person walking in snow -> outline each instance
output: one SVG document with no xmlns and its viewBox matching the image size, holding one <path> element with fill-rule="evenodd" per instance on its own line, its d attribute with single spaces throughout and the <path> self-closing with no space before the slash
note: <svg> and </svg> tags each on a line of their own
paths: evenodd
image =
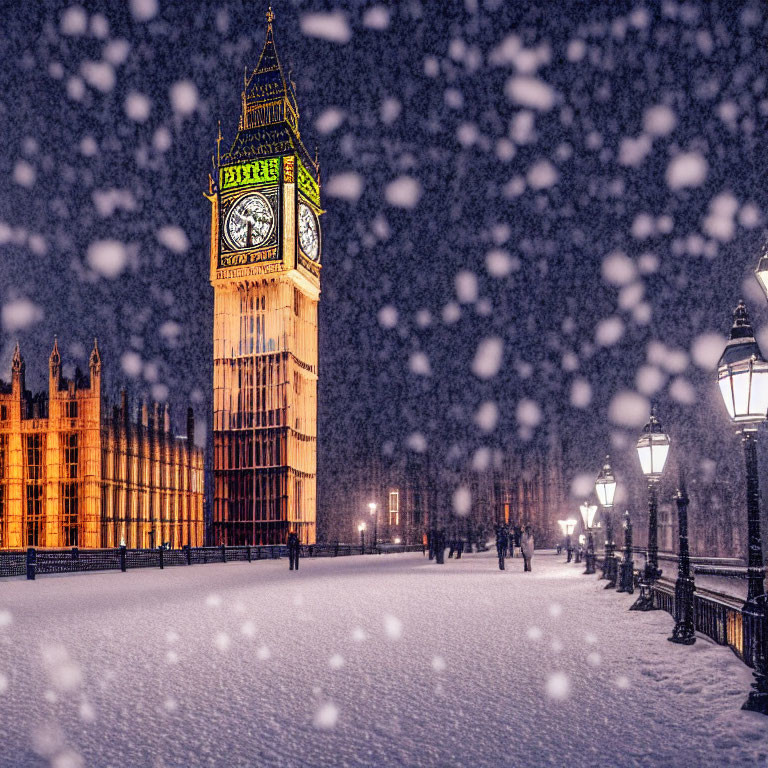
<svg viewBox="0 0 768 768">
<path fill-rule="evenodd" d="M 501 525 L 497 525 L 495 530 L 496 536 L 496 545 L 499 567 L 500 571 L 505 569 L 505 552 L 507 541 L 507 531 L 505 527 Z"/>
<path fill-rule="evenodd" d="M 534 539 L 531 526 L 527 524 L 524 532 L 521 538 L 521 549 L 524 560 L 524 571 L 532 571 L 531 564 L 534 551 Z"/>
<path fill-rule="evenodd" d="M 295 570 L 299 570 L 299 565 L 300 545 L 298 537 L 295 532 L 291 531 L 288 537 L 288 547 L 289 561 L 290 565 L 289 570 L 294 570 L 295 565 Z"/>
<path fill-rule="evenodd" d="M 444 528 L 439 528 L 435 534 L 435 558 L 436 564 L 444 564 L 446 540 L 446 534 Z"/>
<path fill-rule="evenodd" d="M 510 526 L 508 530 L 508 549 L 509 557 L 512 558 L 514 557 L 515 540 L 514 526 Z"/>
</svg>

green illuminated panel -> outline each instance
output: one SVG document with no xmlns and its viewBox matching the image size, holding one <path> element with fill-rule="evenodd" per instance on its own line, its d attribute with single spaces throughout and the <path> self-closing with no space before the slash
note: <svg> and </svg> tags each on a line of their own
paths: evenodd
<svg viewBox="0 0 768 768">
<path fill-rule="evenodd" d="M 300 191 L 313 203 L 320 208 L 320 202 L 319 185 L 304 167 L 300 159 L 297 157 L 298 173 L 298 186 Z"/>
<path fill-rule="evenodd" d="M 220 168 L 220 189 L 225 190 L 255 184 L 273 183 L 279 181 L 280 175 L 280 158 L 268 158 L 238 165 Z"/>
</svg>

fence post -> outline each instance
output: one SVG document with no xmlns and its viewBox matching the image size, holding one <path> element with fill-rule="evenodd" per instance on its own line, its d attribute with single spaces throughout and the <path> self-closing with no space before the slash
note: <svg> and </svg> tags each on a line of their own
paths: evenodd
<svg viewBox="0 0 768 768">
<path fill-rule="evenodd" d="M 191 559 L 191 546 L 191 544 L 184 545 L 185 552 L 187 565 L 191 565 L 192 564 Z"/>
<path fill-rule="evenodd" d="M 126 546 L 122 544 L 119 548 L 120 571 L 126 572 Z"/>
<path fill-rule="evenodd" d="M 36 574 L 36 553 L 34 548 L 30 547 L 27 550 L 26 566 L 27 578 L 29 580 L 35 580 Z"/>
<path fill-rule="evenodd" d="M 337 557 L 339 553 L 339 543 L 338 540 L 335 544 L 334 551 L 334 557 Z"/>
<path fill-rule="evenodd" d="M 221 545 L 221 550 L 222 562 L 226 564 L 226 549 L 224 544 Z"/>
<path fill-rule="evenodd" d="M 72 560 L 75 561 L 79 561 L 79 552 L 78 547 L 73 547 L 72 550 Z"/>
<path fill-rule="evenodd" d="M 164 549 L 163 545 L 158 547 L 159 555 L 159 565 L 160 569 L 164 569 Z"/>
<path fill-rule="evenodd" d="M 252 555 L 251 546 L 249 543 L 247 546 L 246 544 L 247 550 L 247 560 L 249 563 L 252 562 Z"/>
</svg>

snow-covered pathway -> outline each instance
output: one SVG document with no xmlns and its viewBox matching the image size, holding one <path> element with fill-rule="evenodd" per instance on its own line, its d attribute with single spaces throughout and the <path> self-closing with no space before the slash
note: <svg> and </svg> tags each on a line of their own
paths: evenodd
<svg viewBox="0 0 768 768">
<path fill-rule="evenodd" d="M 749 670 L 729 651 L 701 637 L 691 649 L 667 643 L 672 624 L 667 613 L 629 614 L 630 597 L 603 590 L 603 583 L 551 554 L 536 554 L 533 574 L 522 573 L 522 559 L 516 558 L 500 573 L 491 552 L 433 565 L 419 554 L 303 560 L 299 573 L 289 573 L 286 560 L 153 570 L 0 581 L 0 766 L 124 766 L 132 768 L 179 766 L 632 766 L 767 765 L 768 720 L 739 710 L 752 678 Z"/>
</svg>

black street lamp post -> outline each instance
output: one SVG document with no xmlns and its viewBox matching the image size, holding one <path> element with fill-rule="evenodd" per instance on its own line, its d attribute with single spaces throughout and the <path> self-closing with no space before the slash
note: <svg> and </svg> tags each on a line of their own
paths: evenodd
<svg viewBox="0 0 768 768">
<path fill-rule="evenodd" d="M 593 575 L 596 571 L 595 565 L 596 557 L 594 547 L 594 541 L 592 529 L 594 521 L 595 513 L 597 509 L 597 505 L 592 505 L 585 501 L 581 506 L 580 509 L 585 529 L 587 532 L 585 560 L 586 564 L 584 575 Z"/>
<path fill-rule="evenodd" d="M 358 529 L 360 536 L 360 540 L 361 554 L 364 554 L 364 541 L 366 525 L 363 521 L 358 525 Z"/>
<path fill-rule="evenodd" d="M 573 551 L 571 537 L 577 521 L 573 519 L 568 519 L 566 520 L 559 520 L 558 523 L 565 538 L 566 551 L 567 557 L 566 562 L 570 563 L 573 556 Z"/>
<path fill-rule="evenodd" d="M 624 517 L 624 558 L 621 564 L 621 572 L 617 592 L 625 592 L 631 594 L 634 592 L 634 566 L 632 557 L 633 535 L 632 525 L 629 511 L 627 510 Z"/>
<path fill-rule="evenodd" d="M 768 662 L 766 644 L 768 640 L 768 613 L 766 609 L 760 518 L 756 435 L 759 427 L 765 420 L 768 407 L 768 365 L 757 344 L 745 305 L 740 301 L 734 312 L 734 320 L 729 339 L 718 365 L 718 382 L 728 414 L 741 434 L 746 468 L 746 493 L 748 536 L 748 595 L 742 610 L 744 633 L 744 651 L 753 668 L 754 679 L 748 699 L 741 708 L 768 714 Z M 764 285 L 758 264 L 757 272 L 760 283 Z"/>
<path fill-rule="evenodd" d="M 652 408 L 649 420 L 637 442 L 637 450 L 642 470 L 647 479 L 649 522 L 647 556 L 640 584 L 640 595 L 630 610 L 650 611 L 657 609 L 653 602 L 652 585 L 662 573 L 658 568 L 658 543 L 657 534 L 658 484 L 668 456 L 670 443 L 669 437 L 663 430 Z"/>
<path fill-rule="evenodd" d="M 576 553 L 574 561 L 576 564 L 580 564 L 582 560 L 582 555 L 583 545 L 585 538 L 583 534 L 580 534 L 577 541 Z"/>
<path fill-rule="evenodd" d="M 370 514 L 373 518 L 374 524 L 372 547 L 376 549 L 377 543 L 377 524 L 378 522 L 377 505 L 375 502 L 371 502 L 367 505 L 369 506 Z"/>
<path fill-rule="evenodd" d="M 682 476 L 676 498 L 678 512 L 679 532 L 678 576 L 675 587 L 675 599 L 674 603 L 675 617 L 675 626 L 669 641 L 679 644 L 690 645 L 694 644 L 696 639 L 693 614 L 694 608 L 694 580 L 691 574 L 688 539 L 687 511 L 689 500 Z"/>
<path fill-rule="evenodd" d="M 615 545 L 613 537 L 613 527 L 612 510 L 617 484 L 610 463 L 610 457 L 606 456 L 603 466 L 595 482 L 595 490 L 603 510 L 605 521 L 605 532 L 604 559 L 601 578 L 608 579 L 608 583 L 605 588 L 615 588 L 617 577 L 617 561 L 615 557 Z"/>
</svg>

